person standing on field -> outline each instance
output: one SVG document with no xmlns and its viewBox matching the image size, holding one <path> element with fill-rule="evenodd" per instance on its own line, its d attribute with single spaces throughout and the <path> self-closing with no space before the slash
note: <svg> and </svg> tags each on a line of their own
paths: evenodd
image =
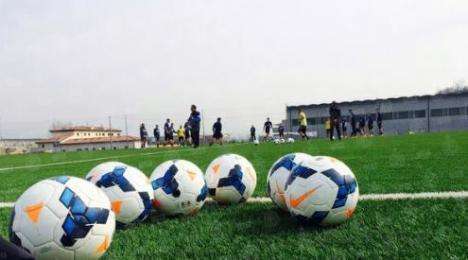
<svg viewBox="0 0 468 260">
<path fill-rule="evenodd" d="M 252 125 L 250 129 L 250 138 L 251 142 L 255 141 L 256 139 L 256 129 L 254 125 Z"/>
<path fill-rule="evenodd" d="M 300 109 L 299 116 L 299 121 L 300 125 L 298 131 L 302 139 L 309 139 L 306 133 L 307 129 L 307 118 L 305 113 L 303 109 Z"/>
<path fill-rule="evenodd" d="M 265 140 L 269 139 L 270 138 L 270 134 L 272 126 L 272 121 L 271 123 L 269 116 L 264 124 Z"/>
<path fill-rule="evenodd" d="M 330 118 L 327 118 L 325 122 L 326 137 L 329 138 L 330 138 L 330 134 L 331 124 Z"/>
<path fill-rule="evenodd" d="M 278 128 L 279 139 L 280 138 L 284 138 L 284 128 L 283 124 L 280 124 Z"/>
<path fill-rule="evenodd" d="M 357 118 L 355 114 L 353 113 L 352 109 L 349 109 L 350 118 L 350 122 L 352 131 L 351 136 L 356 136 L 357 134 L 357 126 L 356 128 L 357 122 Z"/>
<path fill-rule="evenodd" d="M 172 125 L 170 120 L 169 117 L 166 121 L 166 123 L 164 125 L 164 131 L 165 145 L 170 144 L 172 146 L 174 145 L 173 136 L 173 128 L 170 126 Z"/>
<path fill-rule="evenodd" d="M 185 137 L 185 141 L 188 146 L 190 143 L 190 124 L 187 120 L 187 122 L 185 122 L 184 126 L 185 134 L 184 132 Z"/>
<path fill-rule="evenodd" d="M 146 145 L 148 134 L 146 129 L 144 123 L 141 123 L 140 128 L 140 136 L 141 144 L 141 148 L 145 148 L 146 146 Z"/>
<path fill-rule="evenodd" d="M 154 136 L 155 140 L 155 143 L 157 147 L 159 147 L 160 137 L 160 133 L 159 126 L 157 125 L 155 125 L 155 127 L 153 131 Z"/>
<path fill-rule="evenodd" d="M 176 133 L 178 138 L 179 145 L 181 146 L 185 146 L 185 130 L 181 124 L 180 126 Z"/>
<path fill-rule="evenodd" d="M 191 133 L 191 137 L 194 149 L 195 147 L 196 149 L 199 145 L 200 126 L 201 120 L 201 116 L 199 112 L 198 113 L 197 108 L 195 105 L 191 105 L 191 112 L 188 120 L 190 125 Z"/>
<path fill-rule="evenodd" d="M 340 127 L 341 115 L 341 111 L 337 105 L 335 101 L 333 101 L 329 109 L 330 119 L 331 122 L 330 127 L 330 140 L 333 141 L 334 130 L 336 130 L 337 134 L 339 140 L 341 140 L 341 131 Z"/>
<path fill-rule="evenodd" d="M 214 123 L 212 128 L 213 132 L 213 138 L 215 143 L 219 143 L 221 146 L 223 143 L 223 138 L 222 129 L 221 118 L 217 118 L 217 121 Z"/>
<path fill-rule="evenodd" d="M 379 135 L 383 135 L 383 120 L 382 115 L 379 110 L 380 109 L 376 109 L 376 118 L 378 129 Z"/>
</svg>

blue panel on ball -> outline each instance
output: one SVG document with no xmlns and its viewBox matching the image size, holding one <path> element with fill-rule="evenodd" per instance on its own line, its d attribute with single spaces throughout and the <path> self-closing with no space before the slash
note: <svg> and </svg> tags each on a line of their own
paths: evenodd
<svg viewBox="0 0 468 260">
<path fill-rule="evenodd" d="M 200 202 L 205 200 L 207 196 L 208 192 L 208 189 L 206 183 L 202 188 L 199 195 L 197 197 L 197 201 Z"/>
<path fill-rule="evenodd" d="M 67 181 L 68 183 L 69 177 L 67 176 L 58 176 L 60 177 L 56 177 L 52 179 L 60 183 L 65 184 Z"/>
<path fill-rule="evenodd" d="M 343 175 L 338 172 L 334 169 L 333 168 L 322 172 L 322 174 L 328 177 L 329 178 L 339 186 L 344 185 L 344 179 Z"/>
<path fill-rule="evenodd" d="M 180 196 L 180 192 L 178 189 L 178 185 L 179 187 L 177 180 L 174 178 L 178 170 L 175 164 L 174 164 L 169 167 L 169 168 L 165 173 L 163 177 L 153 180 L 152 183 L 153 190 L 156 190 L 160 188 L 167 194 L 171 194 L 175 197 L 179 197 Z"/>
<path fill-rule="evenodd" d="M 66 187 L 60 196 L 60 200 L 65 207 L 69 209 L 69 211 L 62 225 L 64 233 L 61 239 L 62 246 L 69 247 L 74 245 L 77 239 L 84 238 L 95 224 L 106 224 L 109 213 L 109 210 L 102 208 L 89 208 L 84 204 L 83 200 L 70 189 Z"/>
<path fill-rule="evenodd" d="M 298 177 L 306 179 L 316 173 L 318 172 L 313 169 L 308 167 L 301 166 L 303 165 L 299 165 L 293 169 L 290 176 L 289 176 L 287 181 L 285 185 L 285 189 Z"/>
<path fill-rule="evenodd" d="M 69 188 L 65 188 L 60 197 L 60 200 L 63 205 L 68 208 L 72 199 L 73 199 L 74 195 L 73 190 L 72 192 Z"/>
<path fill-rule="evenodd" d="M 126 172 L 126 167 L 117 166 L 119 167 L 115 167 L 113 171 L 105 174 L 101 177 L 99 181 L 95 182 L 98 187 L 104 187 L 108 188 L 109 187 L 116 186 L 116 185 L 124 192 L 136 191 L 132 184 L 124 177 L 125 170 Z"/>
<path fill-rule="evenodd" d="M 86 210 L 86 206 L 82 200 L 77 196 L 75 196 L 72 200 L 70 204 L 71 205 L 70 209 L 73 215 L 74 214 L 84 214 Z"/>
<path fill-rule="evenodd" d="M 355 192 L 357 185 L 356 181 L 354 177 L 349 175 L 343 175 L 338 172 L 334 169 L 330 169 L 323 172 L 322 173 L 335 183 L 338 187 L 337 195 L 334 204 L 332 208 L 336 208 L 344 206 L 346 203 L 348 195 L 354 192 Z"/>
<path fill-rule="evenodd" d="M 271 171 L 271 173 L 273 173 L 282 167 L 290 171 L 291 170 L 292 170 L 295 165 L 294 161 L 295 157 L 295 155 L 294 154 L 291 154 L 284 156 L 279 162 L 274 165 Z"/>
<path fill-rule="evenodd" d="M 228 177 L 219 179 L 218 187 L 221 187 L 232 186 L 238 191 L 240 195 L 243 195 L 246 188 L 244 184 L 242 182 L 243 173 L 242 173 L 240 165 L 236 164 L 233 169 L 231 169 L 228 175 Z"/>
<path fill-rule="evenodd" d="M 139 195 L 143 203 L 144 207 L 144 208 L 143 212 L 139 215 L 137 219 L 140 221 L 142 221 L 148 217 L 148 216 L 151 212 L 152 206 L 150 197 L 147 192 L 139 192 Z"/>
</svg>

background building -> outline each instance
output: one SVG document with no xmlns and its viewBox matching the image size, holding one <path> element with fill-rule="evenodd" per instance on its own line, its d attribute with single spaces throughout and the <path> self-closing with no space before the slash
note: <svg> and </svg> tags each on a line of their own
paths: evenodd
<svg viewBox="0 0 468 260">
<path fill-rule="evenodd" d="M 356 101 L 344 102 L 337 103 L 341 110 L 342 116 L 348 117 L 350 108 L 359 117 L 373 115 L 374 119 L 377 108 L 383 114 L 383 125 L 385 134 L 401 134 L 411 132 L 430 132 L 460 130 L 468 130 L 468 93 L 455 93 L 453 94 L 444 94 L 380 99 Z M 288 106 L 286 109 L 287 117 L 286 122 L 288 131 L 296 132 L 298 129 L 298 117 L 299 109 L 303 107 L 308 119 L 308 127 L 310 131 L 316 131 L 319 137 L 326 137 L 324 122 L 329 116 L 329 103 L 322 104 L 317 104 L 297 106 Z M 376 122 L 374 122 L 374 131 L 377 131 Z M 352 130 L 348 125 L 348 134 Z"/>
<path fill-rule="evenodd" d="M 115 129 L 108 129 L 101 127 L 78 126 L 76 127 L 66 127 L 58 129 L 54 129 L 50 130 L 52 137 L 45 139 L 36 142 L 40 151 L 50 152 L 65 151 L 81 151 L 96 150 L 117 149 L 138 148 L 142 147 L 140 141 L 137 137 L 121 135 L 121 130 Z"/>
</svg>

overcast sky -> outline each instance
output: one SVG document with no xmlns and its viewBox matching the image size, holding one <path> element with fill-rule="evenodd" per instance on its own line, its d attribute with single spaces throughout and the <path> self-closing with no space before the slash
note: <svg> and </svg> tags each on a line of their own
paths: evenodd
<svg viewBox="0 0 468 260">
<path fill-rule="evenodd" d="M 45 136 L 52 122 L 59 121 L 86 124 L 106 124 L 109 114 L 115 126 L 123 128 L 123 115 L 128 114 L 129 133 L 136 133 L 140 120 L 151 126 L 169 117 L 180 123 L 187 118 L 190 104 L 195 103 L 203 110 L 207 130 L 216 116 L 224 117 L 226 132 L 246 135 L 251 124 L 261 125 L 266 116 L 271 116 L 276 123 L 285 117 L 285 104 L 291 105 L 424 94 L 430 94 L 461 79 L 468 79 L 468 0 L 377 1 L 373 0 L 337 1 L 238 0 L 136 1 L 0 0 L 0 127 L 3 137 L 26 137 Z"/>
</svg>

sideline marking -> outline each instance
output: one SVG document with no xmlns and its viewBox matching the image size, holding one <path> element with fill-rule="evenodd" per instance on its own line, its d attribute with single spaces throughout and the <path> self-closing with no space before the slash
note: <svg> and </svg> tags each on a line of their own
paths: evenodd
<svg viewBox="0 0 468 260">
<path fill-rule="evenodd" d="M 440 199 L 461 198 L 463 199 L 468 198 L 468 191 L 451 191 L 447 192 L 433 192 L 411 193 L 398 193 L 376 194 L 366 194 L 360 195 L 359 201 L 374 201 L 397 200 L 402 200 L 425 199 Z M 268 197 L 254 197 L 247 200 L 247 203 L 272 203 L 271 199 Z M 10 208 L 14 206 L 14 202 L 0 202 L 0 208 Z M 208 198 L 206 202 L 215 203 L 212 199 Z"/>
</svg>

